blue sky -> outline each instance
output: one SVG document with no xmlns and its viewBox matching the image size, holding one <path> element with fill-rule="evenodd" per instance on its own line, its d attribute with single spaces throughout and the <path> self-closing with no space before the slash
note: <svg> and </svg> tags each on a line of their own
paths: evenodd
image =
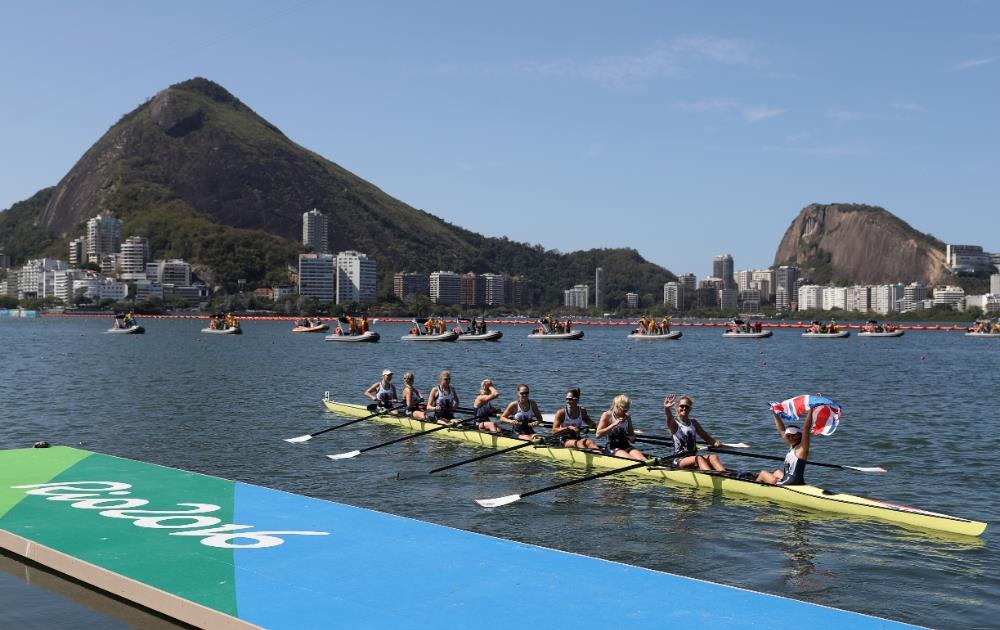
<svg viewBox="0 0 1000 630">
<path fill-rule="evenodd" d="M 730 251 L 738 269 L 768 266 L 783 232 L 802 207 L 813 202 L 857 202 L 881 205 L 915 226 L 946 241 L 977 244 L 1000 252 L 1000 2 L 856 2 L 820 3 L 516 2 L 179 2 L 161 3 L 0 3 L 0 86 L 0 209 L 58 182 L 88 147 L 124 113 L 170 84 L 201 75 L 223 85 L 297 142 L 337 162 L 409 204 L 473 230 L 564 250 L 629 245 L 672 271 L 709 275 L 713 255 Z"/>
</svg>

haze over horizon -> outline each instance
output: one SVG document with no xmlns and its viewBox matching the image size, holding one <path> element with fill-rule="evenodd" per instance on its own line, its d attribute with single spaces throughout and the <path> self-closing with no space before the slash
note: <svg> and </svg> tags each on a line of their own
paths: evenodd
<svg viewBox="0 0 1000 630">
<path fill-rule="evenodd" d="M 293 4 L 266 2 L 173 3 L 170 7 L 124 3 L 0 6 L 0 21 L 13 26 L 0 44 L 6 98 L 0 100 L 0 209 L 55 184 L 117 118 L 168 85 L 199 75 L 219 83 L 295 141 L 354 172 L 401 200 L 468 229 L 565 251 L 626 245 L 675 273 L 709 274 L 713 255 L 731 252 L 737 269 L 769 266 L 784 231 L 802 207 L 812 203 L 852 202 L 880 205 L 917 228 L 948 242 L 977 244 L 1000 252 L 999 199 L 1000 6 L 974 2 L 811 5 L 726 3 L 705 7 L 644 2 L 614 9 L 601 4 L 472 6 L 447 2 L 430 5 L 340 3 L 333 5 L 307 0 Z"/>
</svg>

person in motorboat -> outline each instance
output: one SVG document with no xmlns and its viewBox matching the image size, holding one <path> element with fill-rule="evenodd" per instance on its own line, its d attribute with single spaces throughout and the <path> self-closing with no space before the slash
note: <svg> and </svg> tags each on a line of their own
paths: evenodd
<svg viewBox="0 0 1000 630">
<path fill-rule="evenodd" d="M 409 417 L 419 420 L 427 418 L 424 411 L 424 400 L 420 393 L 413 384 L 414 380 L 414 373 L 407 371 L 404 375 L 404 381 L 403 400 L 405 404 L 404 414 Z"/>
<path fill-rule="evenodd" d="M 499 397 L 499 393 L 490 378 L 486 378 L 481 383 L 479 393 L 474 400 L 473 404 L 475 412 L 471 422 L 477 430 L 493 433 L 501 433 L 501 428 L 490 418 L 498 415 L 499 411 L 492 406 L 491 402 Z"/>
<path fill-rule="evenodd" d="M 590 417 L 585 407 L 579 405 L 581 394 L 580 388 L 570 388 L 565 395 L 565 405 L 555 412 L 552 428 L 552 435 L 559 439 L 564 447 L 590 450 L 599 452 L 602 448 L 593 440 L 582 435 L 588 429 L 596 429 L 596 425 Z"/>
<path fill-rule="evenodd" d="M 642 461 L 647 459 L 645 455 L 634 446 L 635 434 L 632 418 L 629 412 L 630 406 L 630 398 L 623 393 L 614 398 L 610 408 L 601 415 L 595 435 L 599 438 L 606 437 L 607 443 L 604 450 L 612 455 Z"/>
<path fill-rule="evenodd" d="M 673 466 L 679 469 L 691 469 L 725 471 L 726 467 L 721 462 L 717 454 L 699 455 L 697 449 L 696 438 L 700 437 L 707 444 L 716 448 L 721 447 L 721 442 L 709 435 L 696 419 L 689 416 L 694 405 L 691 397 L 685 395 L 680 397 L 676 402 L 677 412 L 675 417 L 673 410 L 675 399 L 675 395 L 671 394 L 665 398 L 663 405 L 666 418 L 667 433 L 672 437 L 675 455 Z"/>
<path fill-rule="evenodd" d="M 815 407 L 807 413 L 802 429 L 794 425 L 785 425 L 777 413 L 772 410 L 772 414 L 776 430 L 789 447 L 782 468 L 773 471 L 761 470 L 756 477 L 756 481 L 763 483 L 775 485 L 805 485 L 804 474 L 810 447 L 810 434 L 813 422 L 813 417 L 819 407 Z"/>
<path fill-rule="evenodd" d="M 367 315 L 362 315 L 360 326 L 360 334 L 366 334 L 369 330 L 369 325 Z"/>
<path fill-rule="evenodd" d="M 668 334 L 672 331 L 670 329 L 671 323 L 671 318 L 665 315 L 660 322 L 660 334 Z"/>
<path fill-rule="evenodd" d="M 524 440 L 541 439 L 541 436 L 534 432 L 534 428 L 543 422 L 543 418 L 535 401 L 530 398 L 530 388 L 524 384 L 519 384 L 517 388 L 519 398 L 509 403 L 499 418 L 500 423 L 511 425 L 510 431 L 513 437 Z"/>
<path fill-rule="evenodd" d="M 438 382 L 430 392 L 427 405 L 425 411 L 429 419 L 432 419 L 441 424 L 446 424 L 455 419 L 455 412 L 460 403 L 458 393 L 451 384 L 451 375 L 449 371 L 445 370 L 440 373 Z"/>
<path fill-rule="evenodd" d="M 398 406 L 398 397 L 395 385 L 391 383 L 393 372 L 389 369 L 383 369 L 381 380 L 373 384 L 365 390 L 364 395 L 371 400 L 376 402 L 379 408 L 383 410 L 391 409 Z M 393 414 L 398 414 L 394 410 Z"/>
</svg>

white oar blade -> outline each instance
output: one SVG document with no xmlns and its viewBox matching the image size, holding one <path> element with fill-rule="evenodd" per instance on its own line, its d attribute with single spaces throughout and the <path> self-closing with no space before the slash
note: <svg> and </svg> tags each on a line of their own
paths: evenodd
<svg viewBox="0 0 1000 630">
<path fill-rule="evenodd" d="M 349 452 L 341 453 L 337 454 L 327 455 L 327 457 L 333 460 L 338 460 L 352 458 L 357 456 L 361 454 L 361 450 L 355 450 Z"/>
<path fill-rule="evenodd" d="M 842 466 L 845 468 L 862 472 L 886 473 L 888 471 L 882 467 L 864 467 L 846 466 Z"/>
<path fill-rule="evenodd" d="M 505 505 L 518 501 L 522 498 L 520 494 L 515 494 L 502 497 L 486 499 L 476 499 L 475 502 L 482 507 L 489 508 L 499 507 Z"/>
<path fill-rule="evenodd" d="M 291 443 L 302 443 L 311 440 L 312 436 L 307 434 L 307 435 L 300 436 L 292 438 L 285 439 L 284 441 Z"/>
<path fill-rule="evenodd" d="M 723 447 L 736 448 L 750 448 L 749 444 L 742 442 L 738 443 L 723 443 Z"/>
</svg>

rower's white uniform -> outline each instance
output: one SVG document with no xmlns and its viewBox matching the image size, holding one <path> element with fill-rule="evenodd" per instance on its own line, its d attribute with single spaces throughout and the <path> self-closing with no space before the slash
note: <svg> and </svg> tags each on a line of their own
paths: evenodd
<svg viewBox="0 0 1000 630">
<path fill-rule="evenodd" d="M 616 450 L 623 450 L 628 452 L 635 448 L 629 440 L 629 433 L 632 426 L 632 420 L 630 414 L 626 413 L 620 424 L 607 434 L 608 440 L 606 447 L 606 451 L 613 455 Z M 618 421 L 620 418 L 611 411 L 611 422 Z"/>
<path fill-rule="evenodd" d="M 569 408 L 566 405 L 564 409 L 565 412 L 561 427 L 573 427 L 577 429 L 576 433 L 566 433 L 558 437 L 563 444 L 566 440 L 577 439 L 581 436 L 585 425 L 583 418 L 583 408 L 578 406 L 578 414 L 575 418 L 570 416 Z"/>
<path fill-rule="evenodd" d="M 513 422 L 511 431 L 516 435 L 524 435 L 532 434 L 536 433 L 530 423 L 536 419 L 529 400 L 527 409 L 522 409 L 519 400 L 516 404 L 516 411 L 512 417 Z"/>
<path fill-rule="evenodd" d="M 451 419 L 453 416 L 453 410 L 456 406 L 455 401 L 455 390 L 451 386 L 446 394 L 439 385 L 437 386 L 438 394 L 435 404 L 440 410 L 434 413 L 434 417 L 437 418 Z"/>
<path fill-rule="evenodd" d="M 395 385 L 390 383 L 386 388 L 384 381 L 379 381 L 379 388 L 375 395 L 378 405 L 383 408 L 391 408 L 393 401 L 398 400 L 397 391 Z"/>
<path fill-rule="evenodd" d="M 686 424 L 677 421 L 677 430 L 672 433 L 673 444 L 675 453 L 682 454 L 674 458 L 673 465 L 678 466 L 680 460 L 696 453 L 696 431 L 692 423 Z"/>
</svg>

